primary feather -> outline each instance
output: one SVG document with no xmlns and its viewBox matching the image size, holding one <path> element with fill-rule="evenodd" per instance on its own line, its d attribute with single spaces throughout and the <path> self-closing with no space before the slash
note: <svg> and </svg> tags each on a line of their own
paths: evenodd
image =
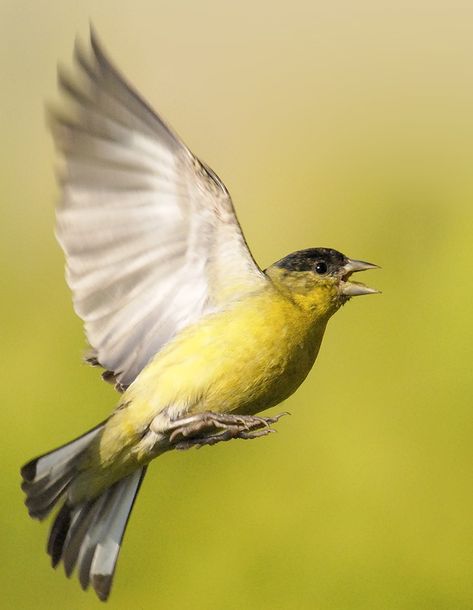
<svg viewBox="0 0 473 610">
<path fill-rule="evenodd" d="M 75 310 L 84 321 L 87 338 L 92 348 L 91 360 L 108 369 L 121 386 L 128 386 L 156 353 L 180 330 L 221 305 L 244 285 L 246 291 L 266 280 L 250 254 L 238 223 L 229 194 L 214 172 L 198 160 L 160 118 L 126 82 L 108 60 L 92 33 L 90 54 L 76 46 L 76 76 L 71 79 L 62 69 L 59 74 L 60 89 L 73 103 L 73 119 L 54 112 L 51 123 L 56 144 L 64 156 L 61 203 L 57 213 L 57 237 L 66 254 L 68 283 L 72 290 Z"/>
</svg>

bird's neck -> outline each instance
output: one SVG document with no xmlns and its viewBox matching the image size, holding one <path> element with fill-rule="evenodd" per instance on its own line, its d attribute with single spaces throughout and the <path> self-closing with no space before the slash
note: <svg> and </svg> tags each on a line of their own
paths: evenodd
<svg viewBox="0 0 473 610">
<path fill-rule="evenodd" d="M 331 316 L 336 312 L 340 305 L 337 296 L 331 284 L 322 282 L 310 272 L 304 272 L 292 273 L 278 267 L 272 266 L 265 271 L 266 275 L 270 278 L 274 286 L 282 293 L 312 318 L 314 322 L 326 323 Z"/>
</svg>

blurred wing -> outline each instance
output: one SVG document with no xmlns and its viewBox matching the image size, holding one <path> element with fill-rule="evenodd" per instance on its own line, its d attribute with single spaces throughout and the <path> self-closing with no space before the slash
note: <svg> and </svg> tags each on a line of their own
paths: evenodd
<svg viewBox="0 0 473 610">
<path fill-rule="evenodd" d="M 75 310 L 85 323 L 86 334 L 93 351 L 91 360 L 109 370 L 108 375 L 124 386 L 129 385 L 151 358 L 179 330 L 243 292 L 252 290 L 266 281 L 247 248 L 227 190 L 212 171 L 196 159 L 178 138 L 126 82 L 106 58 L 92 33 L 90 58 L 77 46 L 75 54 L 77 73 L 73 81 L 60 70 L 59 87 L 73 103 L 74 119 L 53 112 L 51 123 L 56 145 L 63 155 L 62 200 L 57 212 L 57 237 L 66 254 L 67 280 L 72 291 Z"/>
</svg>

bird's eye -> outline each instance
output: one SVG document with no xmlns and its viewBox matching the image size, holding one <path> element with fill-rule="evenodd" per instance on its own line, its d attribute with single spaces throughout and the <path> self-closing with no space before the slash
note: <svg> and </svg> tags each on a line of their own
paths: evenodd
<svg viewBox="0 0 473 610">
<path fill-rule="evenodd" d="M 315 266 L 315 269 L 316 273 L 320 275 L 324 275 L 327 271 L 327 265 L 325 262 L 321 261 L 322 262 L 318 262 Z"/>
</svg>

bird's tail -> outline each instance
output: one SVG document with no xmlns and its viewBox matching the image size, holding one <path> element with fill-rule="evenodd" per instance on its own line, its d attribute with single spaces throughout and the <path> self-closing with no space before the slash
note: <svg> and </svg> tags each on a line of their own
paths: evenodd
<svg viewBox="0 0 473 610">
<path fill-rule="evenodd" d="M 133 504 L 146 470 L 145 466 L 115 483 L 98 496 L 77 504 L 72 504 L 66 499 L 56 516 L 50 531 L 47 548 L 54 568 L 63 560 L 66 575 L 70 576 L 77 565 L 80 584 L 85 590 L 91 583 L 101 601 L 106 600 L 110 592 L 114 572 L 122 540 Z M 102 424 L 75 440 L 26 464 L 21 471 L 23 479 L 22 488 L 27 497 L 25 503 L 31 516 L 40 520 L 44 519 L 58 502 L 63 498 L 78 472 L 78 467 L 86 449 L 103 428 Z"/>
</svg>

